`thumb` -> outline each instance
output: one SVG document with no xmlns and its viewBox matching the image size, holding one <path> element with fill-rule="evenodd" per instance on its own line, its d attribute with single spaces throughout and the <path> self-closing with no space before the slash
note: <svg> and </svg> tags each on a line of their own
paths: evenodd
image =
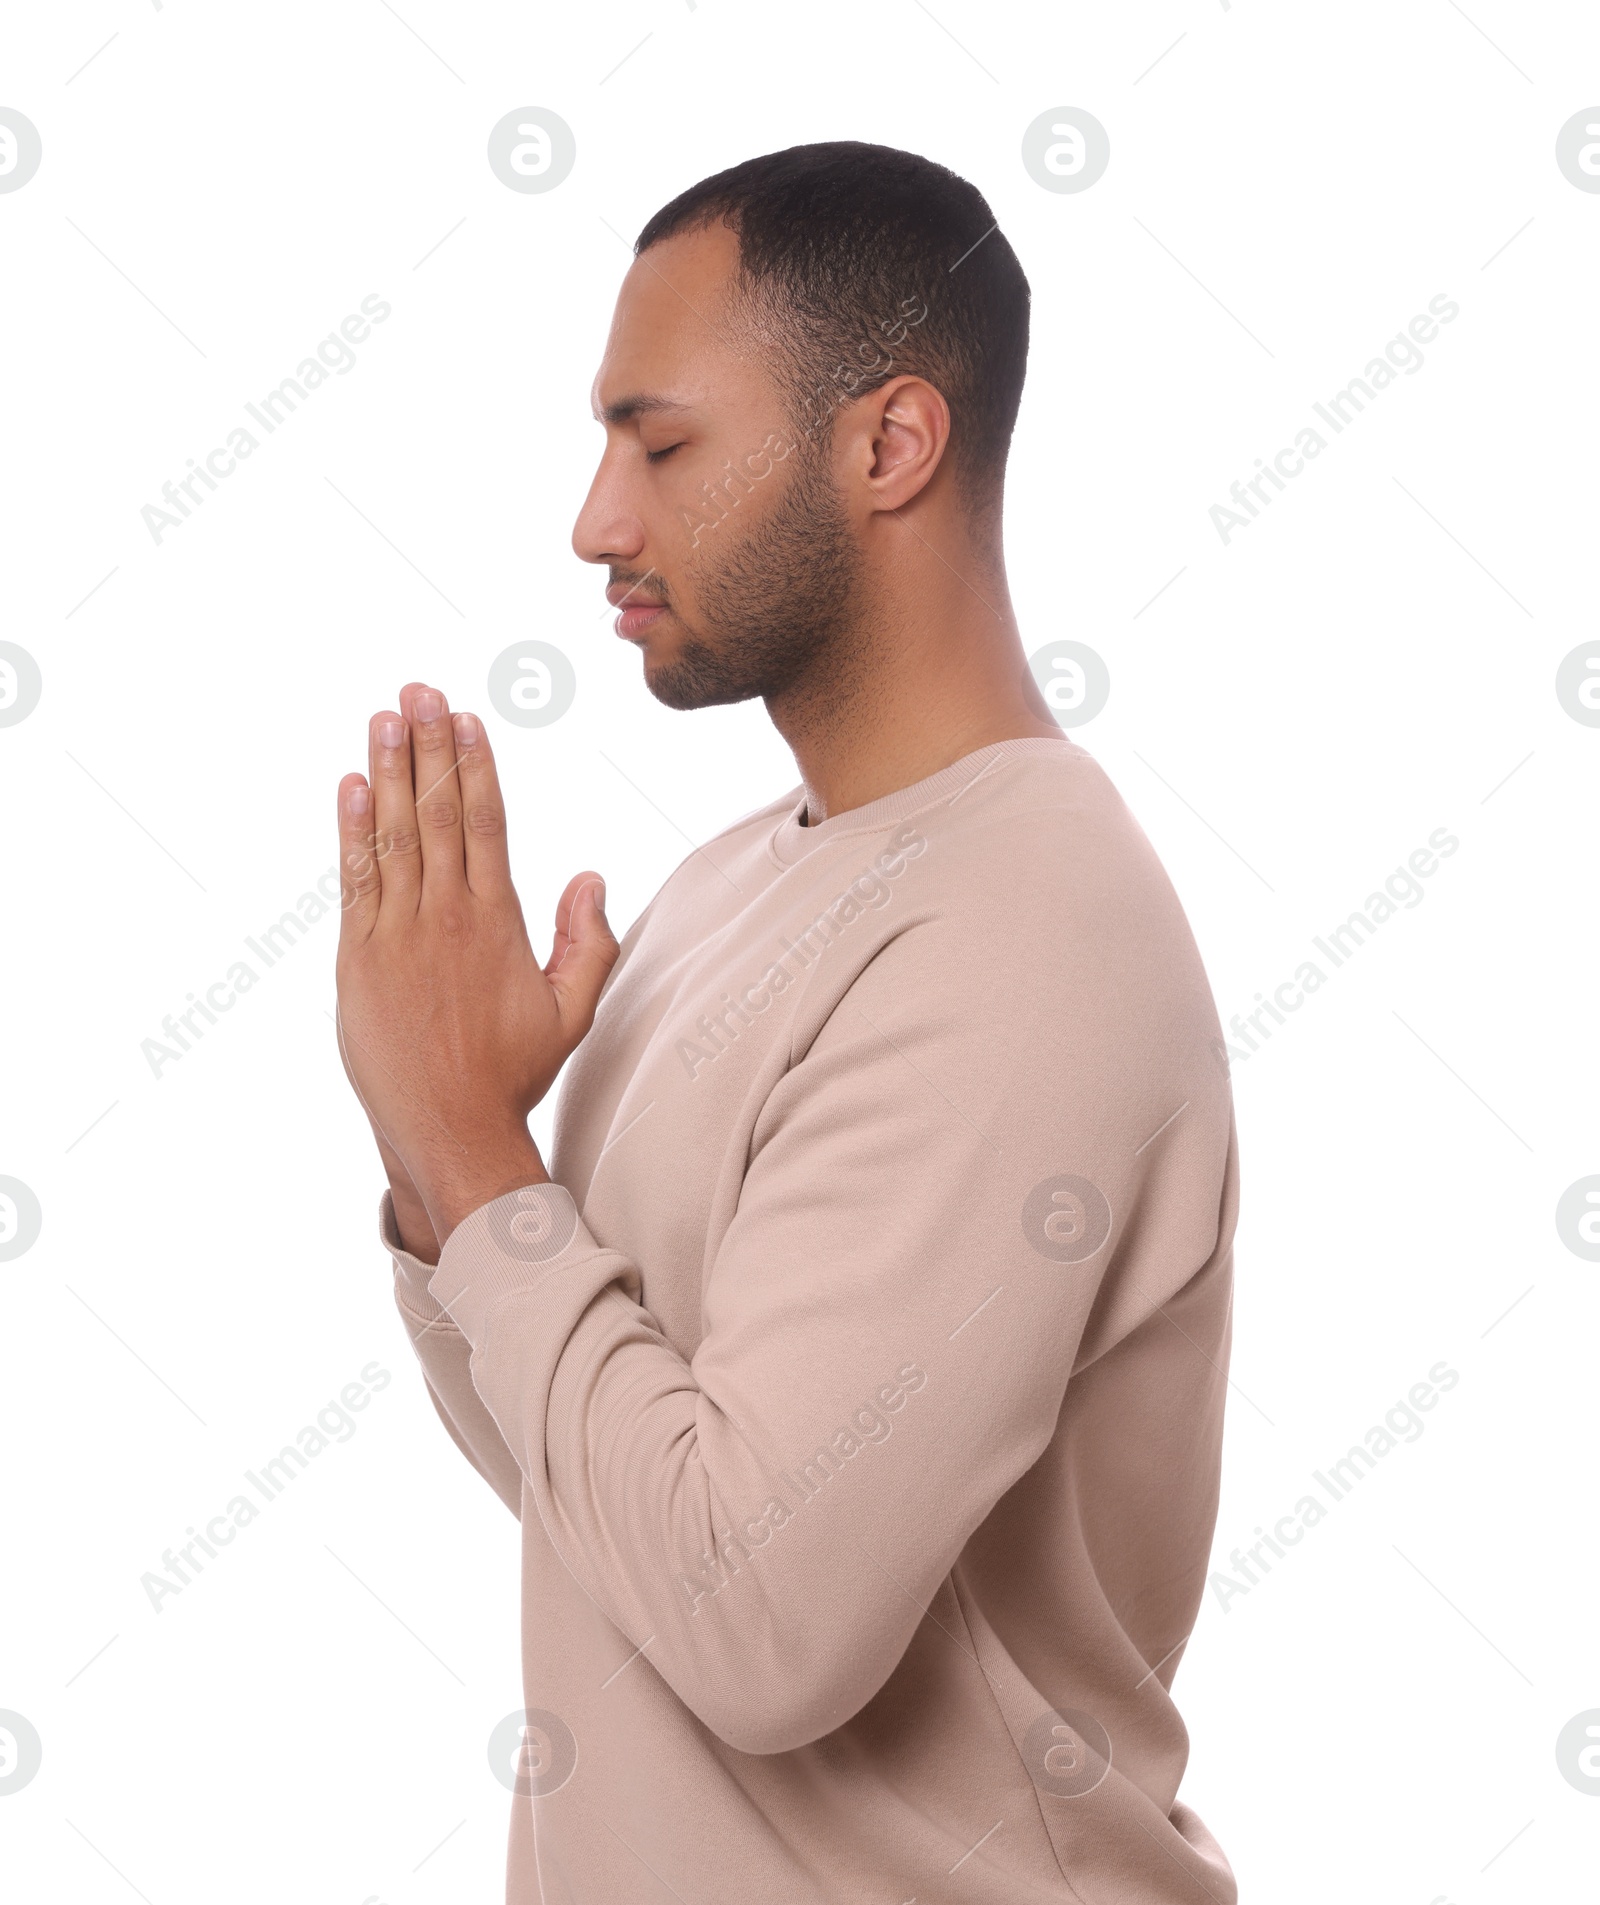
<svg viewBox="0 0 1600 1905">
<path fill-rule="evenodd" d="M 587 872 L 574 876 L 563 893 L 557 907 L 555 940 L 545 974 L 555 994 L 562 1027 L 574 1041 L 588 1033 L 602 988 L 621 950 L 604 913 L 605 883 L 601 874 Z"/>
</svg>

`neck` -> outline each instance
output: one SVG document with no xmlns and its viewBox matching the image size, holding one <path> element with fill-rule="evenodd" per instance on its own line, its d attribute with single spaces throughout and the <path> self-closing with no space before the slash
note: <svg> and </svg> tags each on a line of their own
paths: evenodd
<svg viewBox="0 0 1600 1905">
<path fill-rule="evenodd" d="M 766 704 L 770 718 L 793 752 L 806 793 L 808 826 L 921 781 L 981 747 L 1010 738 L 1063 736 L 1032 679 L 998 552 L 983 561 L 969 548 L 941 551 L 897 524 L 888 559 L 869 574 L 859 617 L 802 678 Z"/>
</svg>

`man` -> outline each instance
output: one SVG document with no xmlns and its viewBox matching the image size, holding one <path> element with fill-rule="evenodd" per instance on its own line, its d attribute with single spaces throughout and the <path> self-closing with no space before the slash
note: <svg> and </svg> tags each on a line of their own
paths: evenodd
<svg viewBox="0 0 1600 1905">
<path fill-rule="evenodd" d="M 657 698 L 683 709 L 759 696 L 795 755 L 803 783 L 691 853 L 617 946 L 594 872 L 568 883 L 541 968 L 509 879 L 503 807 L 483 726 L 419 683 L 371 723 L 369 772 L 339 786 L 347 901 L 338 961 L 342 1049 L 390 1176 L 382 1217 L 402 1312 L 446 1428 L 524 1526 L 524 1700 L 507 1897 L 515 1901 L 1158 1905 L 1235 1899 L 1227 1860 L 1177 1793 L 1187 1738 L 1167 1689 L 1197 1614 L 1216 1505 L 1236 1185 L 1231 1102 L 1207 982 L 1178 902 L 1147 842 L 1098 767 L 1051 720 L 1027 668 L 1001 562 L 1001 483 L 1027 355 L 1027 281 L 979 193 L 929 161 L 874 146 L 832 143 L 766 156 L 703 182 L 656 214 L 638 240 L 593 392 L 607 442 L 573 544 L 598 565 Z M 570 1056 L 548 1161 L 525 1121 Z"/>
</svg>

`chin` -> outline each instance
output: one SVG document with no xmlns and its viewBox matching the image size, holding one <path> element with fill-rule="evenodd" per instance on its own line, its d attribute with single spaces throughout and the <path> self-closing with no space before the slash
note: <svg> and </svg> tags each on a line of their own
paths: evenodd
<svg viewBox="0 0 1600 1905">
<path fill-rule="evenodd" d="M 664 706 L 679 711 L 691 711 L 707 704 L 704 696 L 697 692 L 693 683 L 685 679 L 682 673 L 665 663 L 652 664 L 647 655 L 645 662 L 645 685 L 653 697 Z"/>
<path fill-rule="evenodd" d="M 646 688 L 659 703 L 677 711 L 692 711 L 715 705 L 725 705 L 750 698 L 749 691 L 735 690 L 725 682 L 706 678 L 693 668 L 676 659 L 652 658 L 646 654 L 644 671 Z"/>
</svg>

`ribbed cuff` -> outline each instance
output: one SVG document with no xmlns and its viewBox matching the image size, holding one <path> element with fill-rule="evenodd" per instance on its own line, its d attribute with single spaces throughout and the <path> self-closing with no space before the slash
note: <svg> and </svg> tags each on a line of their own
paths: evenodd
<svg viewBox="0 0 1600 1905">
<path fill-rule="evenodd" d="M 435 1323 L 447 1314 L 429 1291 L 429 1283 L 436 1266 L 423 1262 L 405 1249 L 399 1238 L 397 1219 L 391 1192 L 386 1189 L 380 1203 L 379 1220 L 380 1240 L 393 1259 L 398 1294 L 409 1310 L 426 1322 Z"/>
<path fill-rule="evenodd" d="M 571 1194 L 559 1185 L 547 1183 L 522 1187 L 480 1207 L 458 1225 L 442 1247 L 440 1262 L 430 1279 L 430 1292 L 476 1349 L 482 1341 L 489 1312 L 500 1297 L 538 1285 L 553 1272 L 604 1253 L 583 1222 Z"/>
</svg>

